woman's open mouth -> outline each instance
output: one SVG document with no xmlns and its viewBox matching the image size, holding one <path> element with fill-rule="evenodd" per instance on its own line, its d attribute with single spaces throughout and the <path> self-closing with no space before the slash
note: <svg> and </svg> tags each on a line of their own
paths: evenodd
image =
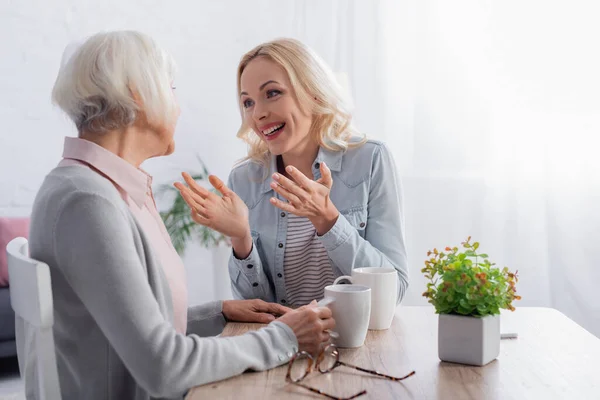
<svg viewBox="0 0 600 400">
<path fill-rule="evenodd" d="M 283 130 L 286 124 L 285 123 L 281 123 L 270 127 L 269 128 L 262 131 L 263 135 L 264 135 L 266 140 L 273 140 L 279 136 Z"/>
</svg>

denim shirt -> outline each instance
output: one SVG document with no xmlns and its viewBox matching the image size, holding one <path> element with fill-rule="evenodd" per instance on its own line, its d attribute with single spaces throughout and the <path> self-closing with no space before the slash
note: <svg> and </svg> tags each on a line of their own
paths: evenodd
<svg viewBox="0 0 600 400">
<path fill-rule="evenodd" d="M 392 155 L 383 142 L 369 140 L 361 146 L 344 151 L 333 152 L 321 147 L 312 167 L 314 179 L 320 179 L 320 163 L 324 161 L 331 171 L 333 182 L 330 194 L 331 200 L 339 211 L 339 216 L 333 227 L 322 236 L 317 236 L 327 251 L 335 276 L 350 275 L 354 268 L 367 267 L 394 267 L 398 274 L 398 304 L 403 299 L 408 286 L 408 272 L 400 182 Z M 272 155 L 269 169 L 252 160 L 247 160 L 234 168 L 229 176 L 228 187 L 238 194 L 248 207 L 253 246 L 248 258 L 239 259 L 232 253 L 228 265 L 232 286 L 233 297 L 237 299 L 250 299 L 257 298 L 285 305 L 287 297 L 284 272 L 284 254 L 287 232 L 287 213 L 272 205 L 269 200 L 273 196 L 281 198 L 270 186 L 272 173 L 276 171 L 276 157 Z"/>
</svg>

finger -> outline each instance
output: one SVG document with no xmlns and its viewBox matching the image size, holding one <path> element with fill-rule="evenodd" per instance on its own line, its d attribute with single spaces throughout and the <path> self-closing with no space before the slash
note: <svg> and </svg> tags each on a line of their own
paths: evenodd
<svg viewBox="0 0 600 400">
<path fill-rule="evenodd" d="M 191 200 L 191 196 L 188 193 L 188 188 L 182 184 L 178 182 L 174 183 L 174 187 L 178 190 L 180 194 L 188 205 L 189 206 L 193 208 L 193 206 L 195 202 Z M 189 203 L 191 202 L 192 204 Z"/>
<path fill-rule="evenodd" d="M 276 182 L 272 182 L 270 186 L 274 189 L 274 191 L 278 193 L 289 201 L 295 204 L 300 204 L 301 200 L 295 195 Z"/>
<path fill-rule="evenodd" d="M 201 187 L 187 172 L 183 172 L 182 175 L 189 188 L 195 193 L 199 195 L 203 198 L 210 198 L 214 196 L 215 196 L 215 194 L 210 192 L 210 191 L 205 188 Z"/>
<path fill-rule="evenodd" d="M 196 223 L 210 227 L 210 221 L 208 217 L 206 208 L 202 205 L 197 203 L 192 197 L 191 191 L 187 188 L 184 190 L 180 190 L 180 193 L 186 203 L 187 203 L 191 210 L 191 217 Z"/>
<path fill-rule="evenodd" d="M 253 317 L 253 320 L 259 323 L 269 323 L 275 320 L 276 319 L 273 315 L 266 313 L 252 313 Z"/>
<path fill-rule="evenodd" d="M 274 173 L 272 177 L 278 184 L 284 188 L 289 192 L 292 193 L 302 200 L 308 197 L 308 194 L 305 188 L 301 187 L 295 182 L 280 174 Z"/>
<path fill-rule="evenodd" d="M 179 185 L 178 187 L 183 196 L 184 192 L 186 194 L 188 199 L 190 199 L 195 207 L 201 206 L 206 208 L 208 199 L 201 196 L 193 191 L 188 187 L 182 184 L 177 184 Z M 188 205 L 193 206 L 188 201 Z"/>
<path fill-rule="evenodd" d="M 195 206 L 197 207 L 192 207 L 191 212 L 190 214 L 193 221 L 199 224 L 206 226 L 210 228 L 212 225 L 210 220 L 206 214 L 206 210 L 203 207 L 199 206 Z"/>
<path fill-rule="evenodd" d="M 322 323 L 323 330 L 332 330 L 335 328 L 336 324 L 334 319 L 332 318 L 328 318 L 321 321 Z"/>
<path fill-rule="evenodd" d="M 332 314 L 332 312 L 330 308 L 328 307 L 318 307 L 317 309 L 319 318 L 324 319 L 331 318 Z"/>
<path fill-rule="evenodd" d="M 210 175 L 209 177 L 209 181 L 214 188 L 224 195 L 232 194 L 233 192 L 225 185 L 221 179 L 214 175 Z"/>
<path fill-rule="evenodd" d="M 268 312 L 273 313 L 279 315 L 283 315 L 287 313 L 288 312 L 292 311 L 292 309 L 281 305 L 276 303 L 267 303 L 268 305 Z"/>
<path fill-rule="evenodd" d="M 211 224 L 210 220 L 198 212 L 193 211 L 192 210 L 191 215 L 192 220 L 197 223 L 205 226 L 211 228 Z"/>
<path fill-rule="evenodd" d="M 267 302 L 263 300 L 257 299 L 254 304 L 255 311 L 261 312 L 274 313 L 272 314 L 282 315 L 292 310 L 292 309 L 284 306 L 277 303 Z"/>
<path fill-rule="evenodd" d="M 277 207 L 284 211 L 290 212 L 296 215 L 297 215 L 298 210 L 290 204 L 282 201 L 276 198 L 272 197 L 270 200 L 271 204 L 272 204 Z"/>
<path fill-rule="evenodd" d="M 202 222 L 195 219 L 195 222 L 199 223 L 203 225 L 209 226 L 210 216 L 207 209 L 204 204 L 200 204 L 197 199 L 189 189 L 180 193 L 190 208 L 191 209 L 192 217 L 196 215 L 202 218 Z M 203 199 L 199 199 L 200 201 L 204 201 Z"/>
<path fill-rule="evenodd" d="M 187 186 L 180 182 L 176 182 L 173 184 L 176 189 L 180 192 L 182 192 L 190 190 Z"/>
<path fill-rule="evenodd" d="M 286 167 L 286 171 L 298 185 L 306 189 L 310 188 L 312 184 L 314 181 L 310 179 L 299 170 L 295 167 L 290 165 Z"/>
<path fill-rule="evenodd" d="M 191 210 L 192 216 L 195 215 L 207 221 L 210 221 L 210 217 L 207 212 L 206 209 L 201 206 L 198 206 Z"/>
<path fill-rule="evenodd" d="M 309 303 L 309 304 L 299 307 L 296 311 L 304 310 L 310 308 L 315 308 L 317 306 L 317 302 L 318 301 L 314 300 Z"/>
<path fill-rule="evenodd" d="M 325 162 L 320 163 L 321 178 L 317 181 L 327 187 L 329 189 L 331 189 L 333 181 L 332 180 L 331 171 L 328 167 Z"/>
<path fill-rule="evenodd" d="M 178 190 L 183 198 L 190 208 L 194 210 L 198 208 L 202 205 L 200 201 L 204 200 L 198 197 L 200 196 L 194 196 L 193 192 L 187 187 L 180 183 L 176 183 L 175 185 Z"/>
<path fill-rule="evenodd" d="M 321 342 L 325 342 L 329 341 L 329 340 L 331 336 L 329 333 L 329 332 L 324 331 L 319 335 L 320 337 Z"/>
</svg>

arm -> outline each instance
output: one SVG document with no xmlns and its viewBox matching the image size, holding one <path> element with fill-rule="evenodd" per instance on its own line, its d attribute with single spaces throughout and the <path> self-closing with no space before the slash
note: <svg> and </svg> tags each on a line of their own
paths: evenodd
<svg viewBox="0 0 600 400">
<path fill-rule="evenodd" d="M 365 239 L 361 237 L 357 231 L 341 213 L 332 228 L 322 236 L 319 236 L 335 266 L 344 274 L 350 275 L 353 268 L 360 267 L 392 267 L 397 270 L 399 286 L 398 297 L 398 304 L 404 298 L 408 285 L 408 270 L 404 234 L 404 224 L 402 210 L 401 190 L 395 163 L 389 151 L 385 146 L 381 145 L 376 151 L 371 172 L 371 183 L 367 211 L 368 212 Z"/>
<path fill-rule="evenodd" d="M 191 307 L 188 308 L 187 329 L 187 334 L 195 334 L 202 337 L 215 336 L 222 332 L 226 324 L 226 320 L 222 312 L 223 306 L 223 301 L 214 301 L 207 303 Z"/>
<path fill-rule="evenodd" d="M 292 351 L 298 344 L 290 328 L 279 322 L 274 322 L 262 330 L 234 338 L 201 338 L 195 335 L 185 336 L 177 333 L 173 327 L 163 316 L 149 285 L 147 273 L 137 252 L 131 225 L 126 214 L 107 199 L 95 194 L 76 192 L 64 199 L 54 226 L 54 249 L 58 265 L 71 286 L 96 321 L 103 333 L 138 383 L 154 397 L 168 397 L 181 396 L 193 386 L 223 379 L 240 373 L 247 369 L 263 370 L 279 365 L 287 360 L 278 356 Z"/>
<path fill-rule="evenodd" d="M 230 257 L 228 265 L 229 273 L 231 281 L 232 293 L 235 299 L 252 299 L 256 298 L 271 302 L 275 301 L 268 279 L 264 272 L 261 258 L 258 251 L 257 243 L 259 239 L 258 236 L 251 234 L 252 238 L 251 250 L 248 256 L 242 259 L 238 258 L 234 249 Z M 236 192 L 235 183 L 230 174 L 227 185 L 233 192 Z"/>
<path fill-rule="evenodd" d="M 275 302 L 268 279 L 264 272 L 262 262 L 257 250 L 256 243 L 253 242 L 252 251 L 248 257 L 244 259 L 238 259 L 232 250 L 228 266 L 231 283 L 233 297 L 236 299 L 260 299 L 269 302 Z"/>
</svg>

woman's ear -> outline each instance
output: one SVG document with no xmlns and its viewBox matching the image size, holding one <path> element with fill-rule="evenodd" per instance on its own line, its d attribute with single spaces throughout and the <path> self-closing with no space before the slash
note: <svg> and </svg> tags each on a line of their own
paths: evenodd
<svg viewBox="0 0 600 400">
<path fill-rule="evenodd" d="M 134 101 L 140 110 L 143 109 L 143 103 L 138 91 L 134 88 L 132 86 L 128 86 L 129 91 Z"/>
</svg>

